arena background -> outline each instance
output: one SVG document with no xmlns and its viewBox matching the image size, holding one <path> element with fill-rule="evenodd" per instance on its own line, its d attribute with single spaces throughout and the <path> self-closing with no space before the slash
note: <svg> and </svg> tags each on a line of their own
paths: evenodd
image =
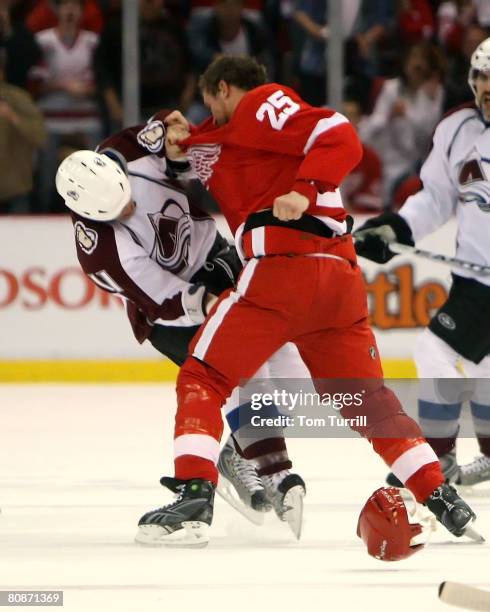
<svg viewBox="0 0 490 612">
<path fill-rule="evenodd" d="M 82 273 L 76 258 L 72 227 L 69 216 L 12 216 L 4 219 L 0 225 L 0 243 L 6 256 L 0 264 L 0 315 L 2 322 L 0 349 L 0 381 L 97 381 L 104 382 L 127 381 L 169 381 L 175 378 L 176 368 L 156 352 L 150 344 L 139 345 L 134 339 L 120 300 L 100 290 Z M 450 267 L 413 257 L 398 256 L 384 267 L 360 259 L 367 283 L 370 314 L 387 376 L 398 378 L 415 376 L 412 352 L 416 336 L 428 322 L 431 315 L 444 301 L 450 280 Z M 450 255 L 454 243 L 455 225 L 451 222 L 418 244 L 422 248 Z M 222 234 L 229 235 L 226 224 L 221 217 L 216 217 Z M 355 227 L 366 217 L 356 216 Z"/>
</svg>

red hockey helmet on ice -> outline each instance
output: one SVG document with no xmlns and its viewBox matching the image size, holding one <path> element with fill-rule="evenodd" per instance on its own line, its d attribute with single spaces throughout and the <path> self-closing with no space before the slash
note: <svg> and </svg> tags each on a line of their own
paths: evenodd
<svg viewBox="0 0 490 612">
<path fill-rule="evenodd" d="M 375 491 L 369 498 L 360 514 L 357 529 L 357 534 L 367 546 L 369 555 L 384 561 L 395 561 L 407 558 L 422 548 L 425 543 L 414 543 L 414 538 L 422 534 L 423 528 L 420 523 L 410 524 L 407 509 L 398 489 L 391 487 L 384 487 Z"/>
</svg>

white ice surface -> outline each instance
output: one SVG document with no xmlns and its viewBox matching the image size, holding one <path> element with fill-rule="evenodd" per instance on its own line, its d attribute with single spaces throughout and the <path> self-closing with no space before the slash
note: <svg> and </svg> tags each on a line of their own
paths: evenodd
<svg viewBox="0 0 490 612">
<path fill-rule="evenodd" d="M 0 385 L 0 589 L 63 589 L 66 611 L 196 612 L 281 612 L 340 611 L 411 612 L 449 609 L 437 599 L 437 585 L 443 580 L 456 580 L 490 589 L 489 546 L 461 542 L 439 529 L 429 546 L 407 561 L 388 564 L 370 558 L 355 533 L 358 514 L 369 494 L 384 483 L 385 467 L 363 440 L 295 439 L 288 444 L 296 469 L 307 481 L 304 534 L 300 542 L 295 542 L 285 525 L 268 515 L 265 527 L 255 527 L 217 498 L 210 546 L 196 551 L 138 547 L 133 542 L 137 521 L 144 512 L 171 499 L 157 482 L 162 474 L 172 474 L 172 427 L 175 403 L 172 385 L 148 385 L 80 386 L 72 385 Z M 478 528 L 490 539 L 490 489 L 468 498 L 479 516 Z M 477 450 L 474 440 L 461 440 L 461 460 L 468 461 Z"/>
</svg>

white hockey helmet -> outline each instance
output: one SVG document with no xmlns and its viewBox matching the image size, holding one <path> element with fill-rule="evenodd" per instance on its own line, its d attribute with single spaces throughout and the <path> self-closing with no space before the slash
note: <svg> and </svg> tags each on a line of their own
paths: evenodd
<svg viewBox="0 0 490 612">
<path fill-rule="evenodd" d="M 66 206 L 79 215 L 85 218 L 97 221 L 112 221 L 118 217 L 131 198 L 131 188 L 128 178 L 118 163 L 107 156 L 88 150 L 80 150 L 71 154 L 60 164 L 56 176 L 56 187 L 59 194 L 65 201 Z"/>
<path fill-rule="evenodd" d="M 490 36 L 480 44 L 473 53 L 471 59 L 471 64 L 468 79 L 468 83 L 476 97 L 476 88 L 475 81 L 479 72 L 490 72 Z"/>
</svg>

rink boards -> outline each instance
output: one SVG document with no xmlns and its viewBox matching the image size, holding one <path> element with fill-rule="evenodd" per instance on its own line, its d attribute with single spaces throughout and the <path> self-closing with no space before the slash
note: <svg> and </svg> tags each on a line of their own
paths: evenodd
<svg viewBox="0 0 490 612">
<path fill-rule="evenodd" d="M 134 339 L 120 300 L 100 290 L 82 272 L 77 262 L 71 222 L 68 216 L 50 217 L 41 216 L 3 218 L 0 224 L 0 238 L 3 256 L 0 261 L 0 381 L 58 380 L 69 381 L 146 381 L 173 380 L 176 370 L 170 362 L 161 360 L 151 345 L 139 345 Z M 366 278 L 370 315 L 384 363 L 386 374 L 393 377 L 412 377 L 415 372 L 411 358 L 414 341 L 433 313 L 444 302 L 450 282 L 450 269 L 446 266 L 415 258 L 398 256 L 385 267 L 360 260 Z M 451 222 L 420 243 L 420 247 L 447 254 L 454 254 L 455 225 Z M 229 233 L 222 218 L 216 218 L 223 234 Z M 363 218 L 357 217 L 355 226 L 359 225 Z"/>
</svg>

